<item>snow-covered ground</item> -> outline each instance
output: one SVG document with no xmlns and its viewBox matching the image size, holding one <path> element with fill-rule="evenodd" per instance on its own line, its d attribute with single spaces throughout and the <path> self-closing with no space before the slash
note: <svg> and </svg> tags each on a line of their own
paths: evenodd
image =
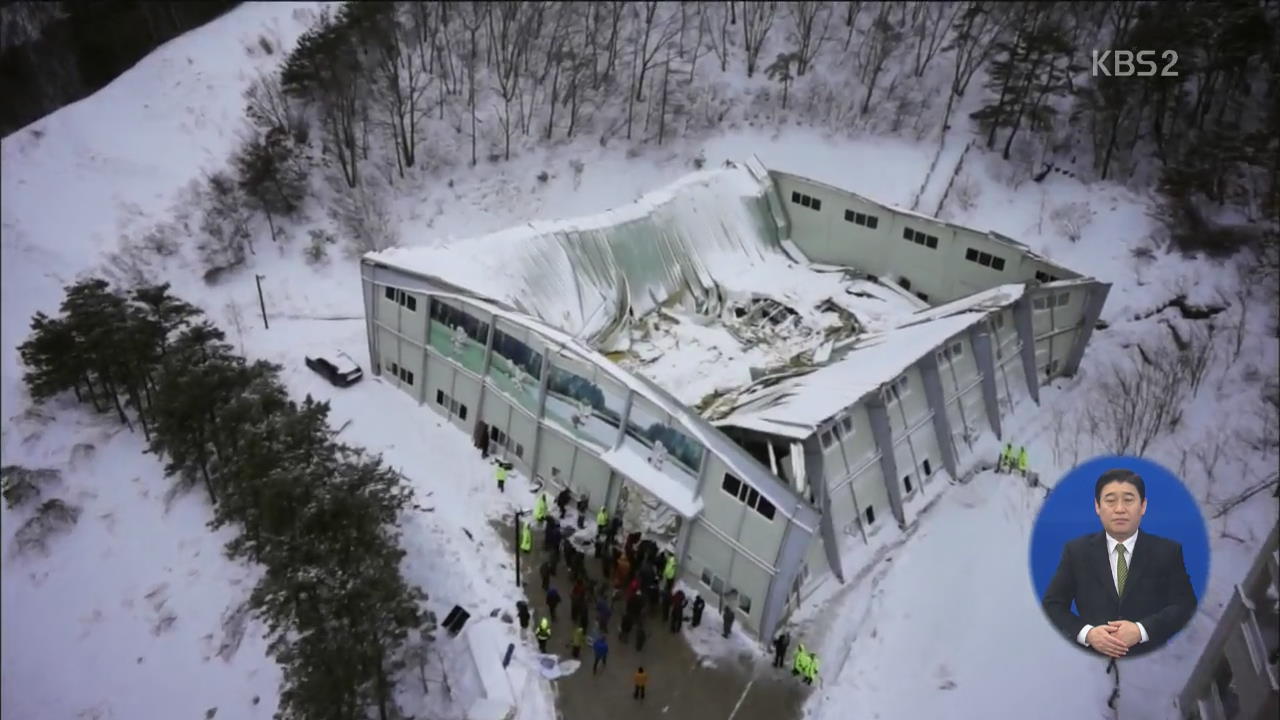
<svg viewBox="0 0 1280 720">
<path fill-rule="evenodd" d="M 10 538 L 26 516 L 3 510 L 2 709 L 6 717 L 197 717 L 218 706 L 218 717 L 271 717 L 280 673 L 265 653 L 260 625 L 250 622 L 236 651 L 223 660 L 224 618 L 245 599 L 255 570 L 227 561 L 219 550 L 227 535 L 206 530 L 209 508 L 199 493 L 164 502 L 169 483 L 139 437 L 60 402 L 32 412 L 16 352 L 35 311 L 55 312 L 65 285 L 103 263 L 119 238 L 172 216 L 178 187 L 225 162 L 241 125 L 241 93 L 257 72 L 280 60 L 254 49 L 265 32 L 287 49 L 304 28 L 314 5 L 247 4 L 159 49 L 103 90 L 4 139 L 2 149 L 0 272 L 3 463 L 62 470 L 58 496 L 84 509 L 76 528 L 50 545 L 48 556 L 13 556 Z M 910 535 L 858 583 L 826 585 L 796 620 L 823 657 L 823 684 L 805 706 L 808 717 L 1099 717 L 1110 681 L 1097 661 L 1064 645 L 1038 615 L 1025 552 L 1039 498 L 1010 478 L 979 474 L 969 485 L 949 487 Z M 1102 316 L 1109 328 L 1095 333 L 1078 376 L 1042 389 L 1042 408 L 1023 406 L 1008 426 L 1048 485 L 1075 462 L 1101 452 L 1069 424 L 1115 362 L 1169 339 L 1167 324 L 1219 326 L 1219 354 L 1177 431 L 1161 439 L 1147 455 L 1181 473 L 1207 512 L 1275 467 L 1277 457 L 1248 449 L 1242 440 L 1257 431 L 1258 382 L 1276 372 L 1277 348 L 1260 307 L 1245 315 L 1233 265 L 1160 252 L 1137 257 L 1135 247 L 1157 247 L 1150 198 L 1111 184 L 1088 185 L 1056 175 L 1013 191 L 1003 182 L 1003 164 L 974 148 L 964 168 L 979 190 L 968 207 L 948 202 L 948 220 L 1009 234 L 1050 259 L 1114 284 Z M 282 362 L 290 392 L 329 398 L 343 439 L 379 451 L 415 485 L 422 508 L 405 521 L 406 575 L 426 590 L 440 615 L 457 602 L 485 614 L 517 600 L 508 554 L 490 522 L 533 498 L 520 477 L 500 496 L 465 434 L 379 380 L 336 392 L 300 364 L 304 353 L 338 344 L 365 363 L 359 275 L 354 259 L 337 253 L 327 265 L 307 266 L 295 246 L 279 250 L 263 239 L 250 268 L 209 287 L 178 257 L 153 271 L 220 323 L 247 356 Z M 685 174 L 700 151 L 709 167 L 755 154 L 766 164 L 907 208 L 925 178 L 935 147 L 892 138 L 832 136 L 806 127 L 741 129 L 628 157 L 623 146 L 603 147 L 592 138 L 494 165 L 453 170 L 393 206 L 401 242 L 418 245 L 490 232 L 538 218 L 584 216 L 622 205 Z M 1167 700 L 1181 687 L 1230 589 L 1275 518 L 1275 503 L 1265 492 L 1210 523 L 1213 554 L 1208 595 L 1191 625 L 1162 653 L 1126 663 L 1120 718 L 1172 717 Z M 702 391 L 740 380 L 741 363 L 716 367 L 657 343 L 668 377 Z M 1078 243 L 1067 242 L 1048 216 L 1049 208 L 1078 200 L 1097 212 Z M 1228 308 L 1211 321 L 1185 321 L 1173 310 L 1137 319 L 1177 295 Z M 522 718 L 554 718 L 548 684 L 530 685 Z M 261 274 L 272 329 L 261 328 L 253 274 Z M 535 660 L 525 647 L 516 661 L 528 667 Z M 456 647 L 442 645 L 441 657 L 457 658 Z M 439 718 L 450 708 L 417 708 Z"/>
</svg>

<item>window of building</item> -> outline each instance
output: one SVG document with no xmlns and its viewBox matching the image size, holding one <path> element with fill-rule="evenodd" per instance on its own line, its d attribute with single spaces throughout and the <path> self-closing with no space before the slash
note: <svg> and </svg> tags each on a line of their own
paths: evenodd
<svg viewBox="0 0 1280 720">
<path fill-rule="evenodd" d="M 866 522 L 868 526 L 873 525 L 875 521 L 875 514 L 873 506 L 868 505 L 865 510 Z"/>
<path fill-rule="evenodd" d="M 963 355 L 963 347 L 961 342 L 957 341 L 945 347 L 937 355 L 938 359 L 940 363 L 952 363 Z"/>
<path fill-rule="evenodd" d="M 734 476 L 726 473 L 722 482 L 722 489 L 760 514 L 768 520 L 774 520 L 776 510 L 772 503 L 761 496 L 757 490 Z"/>
<path fill-rule="evenodd" d="M 523 458 L 523 445 L 520 443 L 516 443 L 515 453 L 518 458 Z"/>
<path fill-rule="evenodd" d="M 454 306 L 433 298 L 430 304 L 430 315 L 433 321 L 441 323 L 444 327 L 451 328 L 461 327 L 467 336 L 472 340 L 481 345 L 487 345 L 489 325 L 466 312 Z"/>
<path fill-rule="evenodd" d="M 911 284 L 910 280 L 904 277 L 899 277 L 898 283 L 904 290 L 911 291 Z"/>
<path fill-rule="evenodd" d="M 405 294 L 403 304 L 406 309 L 412 312 L 416 312 L 417 303 L 415 297 L 411 295 Z"/>
<path fill-rule="evenodd" d="M 390 364 L 390 369 L 392 373 L 398 377 L 400 376 L 400 369 L 397 363 L 393 361 Z"/>
<path fill-rule="evenodd" d="M 385 297 L 387 300 L 396 301 L 396 289 L 390 286 L 386 286 L 384 290 Z"/>
<path fill-rule="evenodd" d="M 465 404 L 459 404 L 459 412 L 458 414 L 460 419 L 465 421 L 467 419 L 468 409 Z"/>
<path fill-rule="evenodd" d="M 1059 293 L 1056 297 L 1056 305 L 1060 307 L 1067 305 L 1069 302 L 1069 293 Z"/>
<path fill-rule="evenodd" d="M 1039 270 L 1035 274 L 1035 279 L 1043 283 L 1047 283 L 1056 281 L 1060 279 L 1059 277 Z"/>
<path fill-rule="evenodd" d="M 926 293 L 920 292 L 915 292 L 916 296 L 920 299 L 925 302 L 929 302 L 929 297 Z"/>
<path fill-rule="evenodd" d="M 1053 358 L 1045 367 L 1045 377 L 1051 377 L 1058 372 L 1059 366 L 1059 360 Z"/>
<path fill-rule="evenodd" d="M 739 592 L 739 608 L 745 613 L 750 613 L 752 605 L 750 597 Z"/>
<path fill-rule="evenodd" d="M 729 494 L 735 497 L 737 497 L 742 484 L 740 480 L 730 474 L 726 473 L 722 482 L 722 489 Z"/>
<path fill-rule="evenodd" d="M 903 485 L 908 495 L 913 491 L 913 486 L 910 474 L 903 476 Z"/>
<path fill-rule="evenodd" d="M 449 410 L 451 414 L 458 414 L 459 405 L 457 400 L 451 397 L 449 399 Z"/>
<path fill-rule="evenodd" d="M 993 328 L 998 331 L 1002 329 L 1004 325 L 1004 317 L 1003 313 L 997 313 L 991 316 L 991 323 Z"/>
<path fill-rule="evenodd" d="M 700 580 L 705 586 L 710 587 L 713 575 L 708 569 L 704 567 L 700 575 Z"/>
<path fill-rule="evenodd" d="M 841 418 L 840 422 L 846 432 L 851 435 L 853 434 L 853 425 L 851 417 L 848 415 L 846 415 Z"/>
<path fill-rule="evenodd" d="M 936 249 L 938 246 L 938 237 L 904 226 L 903 238 L 916 244 L 924 246 L 931 249 Z"/>
<path fill-rule="evenodd" d="M 966 248 L 965 259 L 983 266 L 992 268 L 999 271 L 1003 270 L 1005 266 L 1005 259 L 973 248 Z"/>
<path fill-rule="evenodd" d="M 926 457 L 922 462 L 923 471 L 926 477 L 930 477 L 932 474 L 932 469 L 929 461 Z"/>
<path fill-rule="evenodd" d="M 437 390 L 436 399 L 437 404 L 444 406 L 445 404 L 445 393 L 441 390 Z"/>
<path fill-rule="evenodd" d="M 400 376 L 403 381 L 408 384 L 412 386 L 414 383 L 414 376 L 413 372 L 408 370 L 404 368 L 400 368 Z"/>
<path fill-rule="evenodd" d="M 831 425 L 831 430 L 834 440 L 842 440 L 843 434 L 842 430 L 838 422 Z"/>
<path fill-rule="evenodd" d="M 878 217 L 846 209 L 844 215 L 844 219 L 848 222 L 874 229 L 878 227 Z"/>
<path fill-rule="evenodd" d="M 823 431 L 820 436 L 822 447 L 825 449 L 829 449 L 833 444 L 833 437 L 830 431 Z"/>
<path fill-rule="evenodd" d="M 819 211 L 821 207 L 821 203 L 820 199 L 814 197 L 797 191 L 792 191 L 791 201 L 804 207 Z"/>
</svg>

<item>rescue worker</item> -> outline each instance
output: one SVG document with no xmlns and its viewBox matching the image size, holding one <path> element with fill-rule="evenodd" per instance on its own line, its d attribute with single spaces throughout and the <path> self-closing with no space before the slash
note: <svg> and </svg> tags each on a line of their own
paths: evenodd
<svg viewBox="0 0 1280 720">
<path fill-rule="evenodd" d="M 595 639 L 592 646 L 594 654 L 593 671 L 593 675 L 595 675 L 599 667 L 604 664 L 607 668 L 608 645 L 605 632 L 601 632 Z"/>
<path fill-rule="evenodd" d="M 1019 450 L 1017 461 L 1018 472 L 1025 477 L 1027 473 L 1029 461 L 1027 452 L 1024 445 Z"/>
<path fill-rule="evenodd" d="M 560 491 L 557 496 L 555 502 L 559 510 L 559 516 L 562 521 L 564 519 L 566 512 L 566 508 L 570 501 L 571 497 L 571 493 L 567 487 Z"/>
<path fill-rule="evenodd" d="M 578 529 L 583 529 L 585 526 L 585 521 L 590 501 L 589 495 L 584 493 L 578 501 L 576 507 L 578 511 L 577 525 Z"/>
<path fill-rule="evenodd" d="M 1006 443 L 1003 450 L 1000 455 L 997 465 L 997 472 L 1011 472 L 1015 464 L 1015 460 L 1014 451 L 1011 443 Z"/>
<path fill-rule="evenodd" d="M 705 602 L 700 594 L 695 596 L 695 599 L 692 605 L 692 612 L 691 623 L 692 627 L 698 627 L 700 624 L 705 606 Z"/>
<path fill-rule="evenodd" d="M 727 603 L 723 609 L 723 629 L 722 634 L 724 638 L 729 638 L 735 618 L 732 608 Z"/>
<path fill-rule="evenodd" d="M 807 665 L 808 654 L 803 643 L 799 643 L 793 661 L 792 676 L 798 676 L 804 672 Z"/>
<path fill-rule="evenodd" d="M 643 700 L 645 697 L 645 690 L 647 683 L 648 676 L 643 666 L 640 666 L 634 675 L 633 679 L 634 683 L 633 698 Z"/>
<path fill-rule="evenodd" d="M 500 492 L 505 492 L 505 485 L 507 477 L 507 470 L 505 464 L 500 460 L 496 462 L 495 476 L 498 488 Z"/>
<path fill-rule="evenodd" d="M 676 560 L 674 554 L 667 556 L 663 573 L 663 577 L 666 583 L 665 591 L 669 593 L 673 587 L 675 579 L 677 566 Z"/>
<path fill-rule="evenodd" d="M 571 656 L 576 659 L 580 658 L 581 649 L 585 643 L 585 630 L 581 625 L 575 626 L 570 644 L 571 652 Z"/>
<path fill-rule="evenodd" d="M 602 505 L 596 515 L 596 519 L 598 532 L 602 536 L 606 534 L 606 530 L 608 523 L 608 513 L 604 505 Z"/>
<path fill-rule="evenodd" d="M 532 552 L 533 542 L 533 536 L 529 524 L 525 523 L 522 527 L 520 546 L 520 551 L 527 553 Z"/>
<path fill-rule="evenodd" d="M 819 666 L 819 660 L 815 653 L 810 653 L 807 659 L 805 676 L 804 680 L 805 684 L 812 685 L 817 681 Z"/>
<path fill-rule="evenodd" d="M 539 652 L 543 653 L 547 653 L 547 642 L 550 638 L 551 632 L 550 620 L 547 617 L 543 617 L 540 622 L 535 632 L 535 636 L 538 642 Z"/>
<path fill-rule="evenodd" d="M 541 492 L 535 504 L 533 516 L 535 522 L 540 522 L 546 519 L 548 515 L 547 496 L 545 492 Z"/>
<path fill-rule="evenodd" d="M 790 642 L 790 635 L 784 631 L 775 638 L 773 644 L 775 654 L 773 666 L 779 668 L 783 667 L 786 652 Z"/>
<path fill-rule="evenodd" d="M 608 624 L 612 611 L 606 598 L 603 593 L 597 601 L 596 608 L 598 621 L 601 634 L 607 633 Z"/>
</svg>

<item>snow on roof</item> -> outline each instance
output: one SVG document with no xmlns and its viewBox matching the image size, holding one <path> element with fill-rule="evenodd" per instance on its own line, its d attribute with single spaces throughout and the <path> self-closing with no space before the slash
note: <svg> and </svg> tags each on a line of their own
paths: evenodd
<svg viewBox="0 0 1280 720">
<path fill-rule="evenodd" d="M 394 248 L 365 255 L 369 260 L 411 272 L 430 273 L 482 295 L 489 296 L 573 334 L 596 341 L 628 323 L 631 316 L 642 316 L 679 293 L 690 293 L 698 300 L 712 295 L 716 284 L 729 281 L 752 267 L 786 262 L 765 196 L 767 186 L 742 166 L 693 173 L 632 203 L 591 216 L 522 225 L 463 241 L 449 240 L 436 245 Z"/>
<path fill-rule="evenodd" d="M 895 378 L 921 358 L 951 337 L 963 331 L 984 317 L 989 311 L 975 308 L 861 337 L 842 359 L 814 371 L 744 395 L 745 400 L 736 411 L 715 424 L 757 429 L 770 428 L 765 431 L 795 439 L 807 438 L 824 422 L 869 393 Z"/>
<path fill-rule="evenodd" d="M 338 372 L 344 374 L 360 370 L 359 365 L 345 352 L 340 349 L 335 349 L 327 356 Z"/>
<path fill-rule="evenodd" d="M 972 310 L 993 310 L 1009 306 L 1022 297 L 1026 290 L 1025 284 L 1005 284 L 939 305 L 919 312 L 909 317 L 901 326 L 906 326 L 941 318 Z"/>
<path fill-rule="evenodd" d="M 602 454 L 598 457 L 613 469 L 636 481 L 648 491 L 687 519 L 695 518 L 702 509 L 702 503 L 695 495 L 695 491 L 683 485 L 675 479 L 660 471 L 631 449 L 631 445 L 625 444 Z"/>
</svg>

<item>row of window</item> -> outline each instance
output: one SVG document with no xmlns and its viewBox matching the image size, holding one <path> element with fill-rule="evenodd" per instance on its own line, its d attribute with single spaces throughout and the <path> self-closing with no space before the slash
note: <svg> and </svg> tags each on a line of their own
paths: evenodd
<svg viewBox="0 0 1280 720">
<path fill-rule="evenodd" d="M 518 442 L 514 442 L 506 432 L 496 426 L 491 425 L 489 428 L 489 438 L 492 444 L 498 445 L 514 452 L 517 458 L 523 459 L 523 453 L 524 449 L 522 444 Z M 558 479 L 559 472 L 558 468 L 553 468 L 553 479 Z"/>
<path fill-rule="evenodd" d="M 750 613 L 752 605 L 750 597 L 732 587 L 722 578 L 704 566 L 700 577 L 701 582 L 715 594 L 728 596 L 736 594 L 739 608 L 745 613 Z"/>
<path fill-rule="evenodd" d="M 437 390 L 436 397 L 437 404 L 446 409 L 450 415 L 455 415 L 461 420 L 466 421 L 468 414 L 468 409 L 466 405 L 451 397 L 442 390 Z"/>
<path fill-rule="evenodd" d="M 400 366 L 395 362 L 390 362 L 390 369 L 392 374 L 397 376 L 402 381 L 411 386 L 414 385 L 414 376 L 413 372 Z"/>
<path fill-rule="evenodd" d="M 962 342 L 956 341 L 936 354 L 939 363 L 950 363 L 958 359 L 963 356 L 963 346 Z"/>
<path fill-rule="evenodd" d="M 870 229 L 876 229 L 878 226 L 878 217 L 846 209 L 844 215 L 845 221 L 853 223 L 857 225 L 864 226 Z"/>
<path fill-rule="evenodd" d="M 979 251 L 973 248 L 967 248 L 965 259 L 967 260 L 998 271 L 1002 271 L 1005 266 L 1005 259 L 988 253 Z"/>
<path fill-rule="evenodd" d="M 791 202 L 816 211 L 820 211 L 821 205 L 821 200 L 812 196 L 795 191 L 793 191 L 791 197 Z"/>
<path fill-rule="evenodd" d="M 1069 293 L 1063 292 L 1052 295 L 1044 295 L 1033 298 L 1032 304 L 1035 310 L 1043 310 L 1067 305 L 1069 301 Z"/>
<path fill-rule="evenodd" d="M 387 286 L 384 292 L 386 299 L 396 302 L 412 312 L 416 312 L 417 302 L 417 298 L 401 290 Z"/>
<path fill-rule="evenodd" d="M 824 450 L 831 448 L 836 441 L 843 441 L 845 436 L 852 437 L 854 433 L 852 418 L 848 415 L 844 415 L 840 419 L 833 423 L 829 429 L 823 431 L 820 435 L 821 443 Z"/>
<path fill-rule="evenodd" d="M 725 473 L 721 488 L 727 493 L 742 502 L 768 520 L 772 521 L 775 516 L 775 506 L 754 488 L 729 473 Z"/>
<path fill-rule="evenodd" d="M 903 477 L 903 484 L 905 491 L 908 495 L 913 492 L 914 487 L 911 474 L 908 474 Z M 928 478 L 932 476 L 932 469 L 929 461 L 926 457 L 922 462 L 922 469 L 925 477 Z M 869 523 L 874 521 L 874 513 L 868 512 Z M 867 511 L 871 511 L 870 506 Z"/>
<path fill-rule="evenodd" d="M 439 323 L 445 327 L 456 329 L 460 327 L 467 337 L 481 345 L 486 345 L 488 338 L 489 324 L 460 309 L 432 297 L 430 304 L 430 316 L 433 322 Z"/>
<path fill-rule="evenodd" d="M 903 233 L 903 237 L 908 240 L 931 249 L 936 249 L 938 246 L 938 237 L 915 230 L 909 227 L 904 227 Z"/>
<path fill-rule="evenodd" d="M 1042 271 L 1037 270 L 1035 274 L 1035 279 L 1043 283 L 1053 282 L 1060 279 L 1059 277 Z"/>
</svg>

